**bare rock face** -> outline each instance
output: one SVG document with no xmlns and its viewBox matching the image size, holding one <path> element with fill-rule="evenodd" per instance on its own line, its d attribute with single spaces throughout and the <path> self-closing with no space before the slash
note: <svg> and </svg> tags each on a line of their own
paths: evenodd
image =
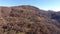
<svg viewBox="0 0 60 34">
<path fill-rule="evenodd" d="M 22 5 L 24 6 L 20 6 L 8 7 L 0 7 L 0 34 L 60 34 L 60 12 L 47 11 L 41 10 L 33 6 Z"/>
</svg>

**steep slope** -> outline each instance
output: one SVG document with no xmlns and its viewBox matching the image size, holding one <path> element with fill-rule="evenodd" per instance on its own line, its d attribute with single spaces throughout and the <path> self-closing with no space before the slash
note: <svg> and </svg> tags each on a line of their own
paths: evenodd
<svg viewBox="0 0 60 34">
<path fill-rule="evenodd" d="M 22 6 L 7 7 L 0 7 L 0 34 L 60 34 L 60 13 L 59 15 L 60 12 L 47 11 L 41 10 L 33 6 L 24 5 Z"/>
</svg>

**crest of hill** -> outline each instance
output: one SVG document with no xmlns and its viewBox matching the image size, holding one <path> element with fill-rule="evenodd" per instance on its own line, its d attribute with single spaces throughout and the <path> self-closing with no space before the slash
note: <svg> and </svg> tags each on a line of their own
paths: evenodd
<svg viewBox="0 0 60 34">
<path fill-rule="evenodd" d="M 5 7 L 0 7 L 0 34 L 60 34 L 60 13 L 59 12 L 55 12 L 50 10 L 48 11 L 42 10 L 36 7 L 28 5 L 21 5 L 23 6 L 19 6 Z"/>
</svg>

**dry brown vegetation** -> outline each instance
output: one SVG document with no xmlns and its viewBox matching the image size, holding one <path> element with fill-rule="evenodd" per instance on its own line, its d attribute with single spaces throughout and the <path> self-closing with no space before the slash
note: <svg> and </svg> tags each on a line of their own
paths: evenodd
<svg viewBox="0 0 60 34">
<path fill-rule="evenodd" d="M 0 7 L 0 34 L 60 34 L 60 12 L 47 11 L 41 10 L 33 6 L 29 6 L 25 5 L 27 6 L 22 6 L 8 7 Z"/>
</svg>

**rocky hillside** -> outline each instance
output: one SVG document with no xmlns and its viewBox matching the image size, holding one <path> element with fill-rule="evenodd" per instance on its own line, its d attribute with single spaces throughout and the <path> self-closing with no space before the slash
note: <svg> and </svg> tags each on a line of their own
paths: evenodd
<svg viewBox="0 0 60 34">
<path fill-rule="evenodd" d="M 60 12 L 56 12 L 52 11 L 49 10 L 49 11 L 42 10 L 37 8 L 33 6 L 23 5 L 24 6 L 20 6 L 6 7 L 0 7 L 0 34 L 60 34 Z"/>
</svg>

